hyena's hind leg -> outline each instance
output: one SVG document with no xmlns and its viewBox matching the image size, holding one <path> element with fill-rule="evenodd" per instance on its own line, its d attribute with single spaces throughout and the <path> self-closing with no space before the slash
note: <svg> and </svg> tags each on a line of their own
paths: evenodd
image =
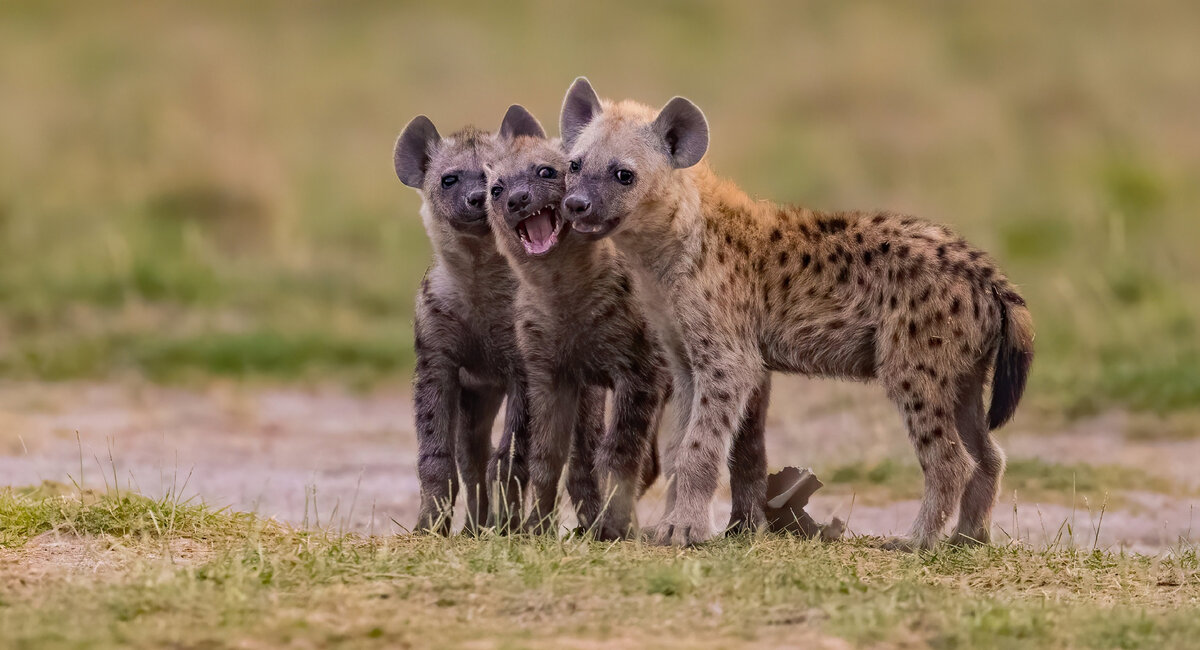
<svg viewBox="0 0 1200 650">
<path fill-rule="evenodd" d="M 491 439 L 492 426 L 506 395 L 503 390 L 489 387 L 462 389 L 459 400 L 460 408 L 457 443 L 455 449 L 462 490 L 466 504 L 466 518 L 464 532 L 474 532 L 486 524 L 488 513 L 488 487 L 486 475 L 490 456 L 492 452 Z"/>
<path fill-rule="evenodd" d="M 768 372 L 748 400 L 740 425 L 733 441 L 728 459 L 732 501 L 730 519 L 725 534 L 753 533 L 765 524 L 764 508 L 766 499 L 767 473 L 767 457 L 765 445 L 765 426 L 770 393 L 771 380 Z"/>
<path fill-rule="evenodd" d="M 983 391 L 988 364 L 982 364 L 977 372 L 963 380 L 959 385 L 957 405 L 955 415 L 958 431 L 968 452 L 976 464 L 962 496 L 957 527 L 950 541 L 962 544 L 987 544 L 990 540 L 991 516 L 1005 466 L 1005 455 L 988 429 Z"/>
<path fill-rule="evenodd" d="M 964 447 L 956 426 L 954 383 L 951 379 L 946 382 L 949 388 L 943 388 L 937 372 L 924 364 L 918 363 L 898 372 L 881 374 L 889 395 L 903 414 L 909 437 L 915 448 L 924 476 L 924 492 L 920 509 L 907 540 L 894 540 L 888 543 L 889 548 L 912 550 L 932 548 L 940 539 L 946 522 L 955 510 L 973 470 L 974 462 Z"/>
</svg>

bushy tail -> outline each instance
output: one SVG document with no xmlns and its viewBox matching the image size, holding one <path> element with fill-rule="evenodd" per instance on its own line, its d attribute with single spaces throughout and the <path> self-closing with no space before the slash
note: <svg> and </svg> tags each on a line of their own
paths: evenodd
<svg viewBox="0 0 1200 650">
<path fill-rule="evenodd" d="M 1001 339 L 998 347 L 992 382 L 992 399 L 988 414 L 989 429 L 994 430 L 1008 422 L 1013 415 L 1024 391 L 1034 355 L 1033 342 L 1034 336 L 1032 318 L 1023 299 L 1009 287 L 997 287 L 992 290 L 1001 308 Z"/>
</svg>

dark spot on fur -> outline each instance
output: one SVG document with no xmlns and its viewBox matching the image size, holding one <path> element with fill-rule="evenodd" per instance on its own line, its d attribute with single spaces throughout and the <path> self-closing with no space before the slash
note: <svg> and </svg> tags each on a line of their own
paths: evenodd
<svg viewBox="0 0 1200 650">
<path fill-rule="evenodd" d="M 718 369 L 713 372 L 713 378 L 718 381 L 723 380 L 726 375 L 725 371 L 722 369 Z"/>
<path fill-rule="evenodd" d="M 814 269 L 814 273 L 819 275 L 822 273 L 823 269 L 823 264 L 819 261 L 815 263 Z"/>
<path fill-rule="evenodd" d="M 701 395 L 700 400 L 701 405 L 706 405 L 708 404 L 708 400 L 707 396 L 703 395 Z"/>
<path fill-rule="evenodd" d="M 840 284 L 844 283 L 848 280 L 849 276 L 849 269 L 846 267 L 842 267 L 837 277 L 837 282 Z"/>
<path fill-rule="evenodd" d="M 880 244 L 878 249 L 880 254 L 888 254 L 890 247 L 890 242 L 885 241 Z"/>
<path fill-rule="evenodd" d="M 770 242 L 778 242 L 782 236 L 781 232 L 779 228 L 772 229 L 770 236 Z"/>
<path fill-rule="evenodd" d="M 898 247 L 897 252 L 898 257 L 903 258 L 907 257 L 911 249 L 908 245 L 902 245 Z"/>
<path fill-rule="evenodd" d="M 942 438 L 944 435 L 944 430 L 942 426 L 937 426 L 930 432 L 934 438 Z"/>
<path fill-rule="evenodd" d="M 790 274 L 785 274 L 782 278 L 781 286 L 785 291 L 789 289 L 791 284 L 792 279 Z"/>
<path fill-rule="evenodd" d="M 950 314 L 954 315 L 958 314 L 961 306 L 961 302 L 960 298 L 956 296 L 953 299 L 949 308 Z"/>
<path fill-rule="evenodd" d="M 917 327 L 914 321 L 910 320 L 908 324 L 908 332 L 911 337 L 915 337 L 917 333 Z"/>
<path fill-rule="evenodd" d="M 855 239 L 857 244 L 862 244 L 864 240 L 863 236 L 861 232 L 859 232 L 855 234 Z"/>
<path fill-rule="evenodd" d="M 869 266 L 872 262 L 873 258 L 873 253 L 869 250 L 863 252 L 862 259 L 864 264 Z"/>
<path fill-rule="evenodd" d="M 898 303 L 897 296 L 893 295 L 890 299 L 890 307 L 893 311 L 894 310 L 898 307 Z"/>
<path fill-rule="evenodd" d="M 875 224 L 881 224 L 887 219 L 886 215 L 882 214 L 878 214 L 873 217 L 872 222 Z"/>
<path fill-rule="evenodd" d="M 811 254 L 807 253 L 804 253 L 801 258 L 801 265 L 802 269 L 807 269 L 810 264 L 812 260 Z"/>
<path fill-rule="evenodd" d="M 919 301 L 922 303 L 926 302 L 929 298 L 931 293 L 931 288 L 927 286 L 919 296 Z"/>
<path fill-rule="evenodd" d="M 780 251 L 778 258 L 778 263 L 781 267 L 785 265 L 788 261 L 789 255 L 787 251 Z"/>
<path fill-rule="evenodd" d="M 923 401 L 917 400 L 911 404 L 911 408 L 912 412 L 917 413 L 923 411 L 925 405 Z"/>
<path fill-rule="evenodd" d="M 941 346 L 943 343 L 943 339 L 939 337 L 930 337 L 928 340 L 929 347 L 933 348 Z"/>
<path fill-rule="evenodd" d="M 912 387 L 910 382 L 908 380 L 904 380 L 901 384 L 901 386 L 902 390 L 906 392 L 910 391 Z"/>
<path fill-rule="evenodd" d="M 979 259 L 982 255 L 982 251 L 974 250 L 969 253 L 969 259 L 973 261 Z"/>
<path fill-rule="evenodd" d="M 838 329 L 842 328 L 845 324 L 842 319 L 834 319 L 827 324 L 830 329 Z"/>
</svg>

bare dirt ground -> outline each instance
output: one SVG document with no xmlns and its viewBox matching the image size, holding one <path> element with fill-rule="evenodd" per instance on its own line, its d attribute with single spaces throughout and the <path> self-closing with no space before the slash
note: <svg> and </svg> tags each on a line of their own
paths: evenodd
<svg viewBox="0 0 1200 650">
<path fill-rule="evenodd" d="M 0 386 L 0 485 L 24 486 L 52 480 L 98 488 L 115 483 L 154 496 L 173 490 L 215 505 L 254 512 L 298 525 L 323 525 L 374 533 L 400 532 L 413 522 L 418 501 L 410 395 L 400 388 L 359 395 L 332 388 L 270 389 L 217 385 L 201 391 L 122 383 L 118 384 L 11 384 Z M 1100 522 L 1100 503 L 1032 503 L 1006 493 L 995 516 L 997 542 L 1015 538 L 1037 545 L 1055 538 L 1069 522 L 1075 544 L 1158 553 L 1193 538 L 1192 519 L 1200 478 L 1191 467 L 1200 455 L 1200 438 L 1179 437 L 1164 439 L 1127 436 L 1129 415 L 1112 413 L 1055 429 L 1026 415 L 1004 430 L 1001 441 L 1011 458 L 1035 458 L 1048 462 L 1127 466 L 1174 479 L 1191 493 L 1126 492 L 1119 508 L 1107 507 Z M 858 462 L 870 463 L 889 458 L 911 462 L 912 453 L 895 412 L 875 387 L 779 376 L 775 386 L 767 434 L 771 466 L 808 465 L 820 470 Z M 916 513 L 916 500 L 856 504 L 851 496 L 818 494 L 808 509 L 816 518 L 848 517 L 852 533 L 880 535 L 902 534 Z M 661 484 L 641 504 L 643 524 L 655 522 L 663 509 Z M 721 524 L 728 512 L 727 491 L 721 491 L 713 521 Z"/>
</svg>

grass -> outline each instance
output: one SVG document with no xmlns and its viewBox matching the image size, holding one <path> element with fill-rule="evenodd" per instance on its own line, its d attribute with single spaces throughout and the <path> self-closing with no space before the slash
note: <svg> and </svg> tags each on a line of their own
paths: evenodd
<svg viewBox="0 0 1200 650">
<path fill-rule="evenodd" d="M 1096 504 L 1121 505 L 1121 493 L 1132 491 L 1151 492 L 1177 496 L 1194 495 L 1194 491 L 1165 476 L 1153 474 L 1140 468 L 1116 465 L 1095 465 L 1084 463 L 1060 464 L 1032 458 L 1009 458 L 1000 493 L 1010 495 L 1015 493 L 1023 503 Z M 831 492 L 853 490 L 868 503 L 920 498 L 923 483 L 920 469 L 917 464 L 888 458 L 874 463 L 862 462 L 842 465 L 826 473 Z"/>
<path fill-rule="evenodd" d="M 658 5 L 622 2 L 570 10 L 538 2 L 443 7 L 357 3 L 336 11 L 284 2 L 140 3 L 122 0 L 99 7 L 56 2 L 9 1 L 0 11 L 0 75 L 6 89 L 0 125 L 0 376 L 21 379 L 107 378 L 140 375 L 168 383 L 226 376 L 284 382 L 322 378 L 368 383 L 408 377 L 412 293 L 429 259 L 413 192 L 398 184 L 387 160 L 393 137 L 413 114 L 428 113 L 444 132 L 468 122 L 491 127 L 514 100 L 553 125 L 562 93 L 574 75 L 589 74 L 602 93 L 661 103 L 674 94 L 689 95 L 704 108 L 713 128 L 712 163 L 756 194 L 826 209 L 887 207 L 947 222 L 996 255 L 1032 304 L 1040 350 L 1031 386 L 1032 403 L 1076 416 L 1118 406 L 1147 411 L 1194 410 L 1200 403 L 1200 292 L 1195 285 L 1200 137 L 1195 2 L 1158 0 L 1147 6 L 1030 3 L 947 7 L 942 3 L 805 6 L 781 3 Z"/>
<path fill-rule="evenodd" d="M 1036 550 L 1019 547 L 941 550 L 918 556 L 879 551 L 864 540 L 827 544 L 783 537 L 733 538 L 689 550 L 535 537 L 370 537 L 289 529 L 245 515 L 177 504 L 180 526 L 146 526 L 147 517 L 162 518 L 170 505 L 125 495 L 50 495 L 41 490 L 8 491 L 0 495 L 0 528 L 37 522 L 79 541 L 76 560 L 33 580 L 0 580 L 0 647 L 156 647 L 173 644 L 205 647 L 342 644 L 357 647 L 455 647 L 482 644 L 501 647 L 587 647 L 603 644 L 709 647 L 809 644 L 821 647 L 837 637 L 858 645 L 896 644 L 911 647 L 1185 647 L 1199 631 L 1200 565 L 1192 548 L 1155 558 L 1064 548 Z M 39 562 L 40 544 L 30 543 L 0 553 L 0 573 Z M 162 552 L 186 538 L 205 549 L 187 560 Z M 97 554 L 111 565 L 104 572 L 94 569 Z"/>
</svg>

